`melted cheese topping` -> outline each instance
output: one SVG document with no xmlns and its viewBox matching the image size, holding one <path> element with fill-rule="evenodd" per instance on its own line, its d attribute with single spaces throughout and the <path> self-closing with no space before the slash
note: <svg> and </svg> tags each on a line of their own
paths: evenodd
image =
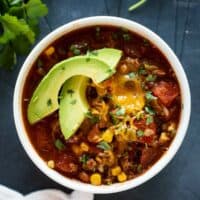
<svg viewBox="0 0 200 200">
<path fill-rule="evenodd" d="M 129 88 L 124 84 L 131 79 L 126 75 L 123 76 L 119 75 L 114 75 L 116 76 L 111 79 L 111 84 L 113 101 L 115 104 L 125 108 L 126 109 L 126 113 L 131 113 L 136 114 L 137 112 L 142 110 L 145 104 L 145 100 L 144 93 L 141 86 L 141 80 L 138 78 L 131 80 L 133 85 L 133 87 Z"/>
</svg>

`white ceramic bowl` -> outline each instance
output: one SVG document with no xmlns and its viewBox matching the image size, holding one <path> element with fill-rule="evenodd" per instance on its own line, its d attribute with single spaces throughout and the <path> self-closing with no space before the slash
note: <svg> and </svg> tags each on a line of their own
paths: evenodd
<svg viewBox="0 0 200 200">
<path fill-rule="evenodd" d="M 123 18 L 103 16 L 98 16 L 94 17 L 84 18 L 69 23 L 58 28 L 46 36 L 43 40 L 39 42 L 26 59 L 20 71 L 16 84 L 14 94 L 14 100 L 13 104 L 14 108 L 14 118 L 19 138 L 26 152 L 30 158 L 39 169 L 51 179 L 64 186 L 77 190 L 94 193 L 113 193 L 123 191 L 137 186 L 147 181 L 160 172 L 170 161 L 174 157 L 182 142 L 185 136 L 189 121 L 191 108 L 191 99 L 188 81 L 182 66 L 178 59 L 169 46 L 156 34 L 145 27 L 135 22 Z M 46 164 L 39 156 L 30 141 L 25 129 L 22 117 L 22 92 L 27 75 L 34 62 L 43 50 L 54 41 L 67 33 L 80 28 L 87 27 L 94 25 L 109 25 L 123 27 L 140 35 L 148 39 L 159 48 L 169 61 L 175 72 L 180 85 L 183 108 L 181 114 L 179 126 L 175 137 L 167 152 L 146 172 L 140 176 L 134 179 L 121 183 L 117 183 L 107 186 L 104 185 L 100 186 L 95 186 L 65 177 L 54 170 L 50 169 Z"/>
</svg>

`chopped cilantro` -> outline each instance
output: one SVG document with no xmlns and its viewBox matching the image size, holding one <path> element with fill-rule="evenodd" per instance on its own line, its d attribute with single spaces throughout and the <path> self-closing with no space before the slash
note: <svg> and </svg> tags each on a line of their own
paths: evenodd
<svg viewBox="0 0 200 200">
<path fill-rule="evenodd" d="M 55 146 L 58 150 L 62 150 L 65 149 L 65 145 L 63 143 L 60 139 L 56 139 L 54 144 Z"/>
<path fill-rule="evenodd" d="M 80 55 L 81 53 L 80 49 L 78 49 L 78 45 L 74 45 L 74 44 L 70 46 L 70 50 L 72 51 L 74 55 Z"/>
<path fill-rule="evenodd" d="M 111 148 L 111 147 L 107 142 L 103 141 L 102 141 L 96 146 L 99 148 L 105 150 L 110 150 Z"/>
<path fill-rule="evenodd" d="M 146 75 L 147 73 L 147 72 L 143 65 L 139 67 L 138 71 L 139 75 Z"/>
<path fill-rule="evenodd" d="M 111 112 L 109 113 L 111 120 L 112 124 L 114 124 L 114 125 L 118 124 L 119 120 L 120 119 L 117 119 L 115 115 Z"/>
<path fill-rule="evenodd" d="M 106 72 L 109 74 L 112 74 L 113 72 L 113 70 L 112 69 L 108 69 Z"/>
<path fill-rule="evenodd" d="M 47 106 L 51 106 L 52 105 L 52 101 L 53 100 L 49 99 L 47 101 Z"/>
<path fill-rule="evenodd" d="M 149 106 L 145 106 L 145 110 L 148 114 L 153 115 L 155 115 L 155 111 L 150 107 Z"/>
<path fill-rule="evenodd" d="M 125 108 L 120 108 L 114 113 L 118 116 L 124 115 L 126 111 Z"/>
<path fill-rule="evenodd" d="M 124 41 L 130 41 L 131 39 L 131 37 L 129 33 L 125 33 L 121 36 L 123 36 Z"/>
<path fill-rule="evenodd" d="M 143 42 L 144 46 L 150 46 L 150 42 L 146 39 L 143 39 Z"/>
<path fill-rule="evenodd" d="M 150 74 L 146 77 L 146 81 L 150 82 L 154 82 L 156 79 L 157 78 L 156 75 Z"/>
<path fill-rule="evenodd" d="M 138 164 L 137 167 L 137 171 L 138 173 L 142 173 L 142 171 L 143 169 L 141 164 Z"/>
<path fill-rule="evenodd" d="M 41 0 L 31 0 L 27 1 L 17 0 L 9 0 L 5 1 L 3 0 L 0 4 L 0 34 L 1 32 L 0 39 L 0 68 L 13 69 L 13 67 L 16 63 L 17 59 L 16 58 L 17 55 L 22 55 L 27 54 L 30 49 L 31 45 L 34 43 L 39 32 L 39 19 L 47 14 L 48 10 L 45 4 L 42 3 Z"/>
<path fill-rule="evenodd" d="M 152 93 L 151 91 L 147 91 L 145 94 L 145 96 L 148 102 L 149 101 L 156 99 L 156 98 Z"/>
<path fill-rule="evenodd" d="M 133 72 L 132 72 L 128 74 L 129 78 L 131 78 L 132 79 L 136 77 L 136 74 Z"/>
<path fill-rule="evenodd" d="M 71 98 L 74 92 L 74 90 L 70 89 L 69 90 L 68 88 L 67 93 L 71 95 Z"/>
<path fill-rule="evenodd" d="M 144 135 L 144 131 L 140 130 L 137 130 L 136 133 L 138 137 L 142 137 Z"/>
<path fill-rule="evenodd" d="M 95 31 L 96 29 L 96 36 L 99 37 L 100 36 L 100 32 L 101 28 L 100 27 L 96 27 Z"/>
<path fill-rule="evenodd" d="M 80 158 L 80 162 L 84 164 L 86 164 L 89 159 L 89 155 L 85 154 L 83 154 Z"/>
<path fill-rule="evenodd" d="M 148 125 L 152 123 L 154 119 L 153 120 L 153 116 L 149 115 L 148 117 L 147 115 L 146 124 L 147 125 Z"/>
<path fill-rule="evenodd" d="M 98 123 L 100 120 L 99 116 L 95 115 L 93 115 L 90 111 L 86 113 L 86 116 L 89 120 L 90 118 L 90 121 L 94 124 Z"/>
<path fill-rule="evenodd" d="M 70 102 L 71 105 L 75 105 L 77 101 L 78 100 L 74 99 Z"/>
</svg>

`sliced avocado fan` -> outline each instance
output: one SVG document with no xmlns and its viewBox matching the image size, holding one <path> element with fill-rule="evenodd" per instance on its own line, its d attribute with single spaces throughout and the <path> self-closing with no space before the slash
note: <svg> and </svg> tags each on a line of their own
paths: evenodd
<svg viewBox="0 0 200 200">
<path fill-rule="evenodd" d="M 92 79 L 94 82 L 99 83 L 108 78 L 115 72 L 115 68 L 121 57 L 122 53 L 120 50 L 105 48 L 106 49 L 101 49 L 89 54 L 81 56 L 77 56 L 67 59 L 56 64 L 47 74 L 42 80 L 39 84 L 34 92 L 32 97 L 28 106 L 28 120 L 31 125 L 37 122 L 57 110 L 59 106 L 58 99 L 59 92 L 62 86 L 65 82 L 67 80 L 74 76 L 78 75 L 82 75 Z"/>
<path fill-rule="evenodd" d="M 88 78 L 84 76 L 75 76 L 66 81 L 61 91 L 61 96 L 59 108 L 59 121 L 61 130 L 65 138 L 66 139 L 67 139 L 74 134 L 84 120 L 85 116 L 89 109 L 89 105 L 87 101 L 86 94 L 86 89 L 88 84 L 89 78 Z"/>
<path fill-rule="evenodd" d="M 61 129 L 62 132 L 65 138 L 66 139 L 67 139 L 73 135 L 77 130 L 83 121 L 85 117 L 85 115 L 89 110 L 89 105 L 87 101 L 86 94 L 86 89 L 88 84 L 89 78 L 88 78 L 84 76 L 75 76 L 70 79 L 66 81 L 61 91 L 61 96 L 59 108 L 59 121 Z M 110 66 L 110 70 L 114 70 L 120 58 L 120 56 L 118 59 L 115 53 L 112 49 L 105 48 L 107 49 L 104 49 L 98 50 L 98 58 Z"/>
</svg>

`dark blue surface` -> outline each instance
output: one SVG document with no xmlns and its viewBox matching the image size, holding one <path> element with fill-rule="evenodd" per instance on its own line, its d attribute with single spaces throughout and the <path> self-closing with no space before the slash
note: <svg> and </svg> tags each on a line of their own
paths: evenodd
<svg viewBox="0 0 200 200">
<path fill-rule="evenodd" d="M 200 108 L 199 104 L 200 96 L 200 36 L 200 0 L 150 0 L 141 8 L 131 13 L 127 11 L 128 6 L 135 2 L 135 0 L 69 0 L 45 0 L 49 8 L 49 14 L 46 18 L 41 20 L 41 34 L 38 41 L 53 29 L 74 19 L 88 16 L 103 15 L 108 15 L 119 16 L 134 20 L 148 27 L 154 31 L 164 39 L 176 53 L 183 65 L 189 80 L 192 94 L 192 114 L 189 128 L 185 139 L 181 148 L 171 163 L 158 175 L 146 183 L 139 187 L 125 192 L 111 195 L 96 195 L 95 199 L 99 200 L 104 199 L 125 199 L 144 200 L 148 199 L 165 200 L 200 200 L 200 135 L 199 131 L 200 125 Z M 18 65 L 13 72 L 9 72 L 0 70 L 0 112 L 1 116 L 0 123 L 0 184 L 6 185 L 22 192 L 26 193 L 43 188 L 56 188 L 63 189 L 66 193 L 71 191 L 60 186 L 49 179 L 36 168 L 27 156 L 19 142 L 14 125 L 13 118 L 12 101 L 15 82 L 20 68 L 25 58 L 25 56 L 19 59 Z"/>
</svg>

